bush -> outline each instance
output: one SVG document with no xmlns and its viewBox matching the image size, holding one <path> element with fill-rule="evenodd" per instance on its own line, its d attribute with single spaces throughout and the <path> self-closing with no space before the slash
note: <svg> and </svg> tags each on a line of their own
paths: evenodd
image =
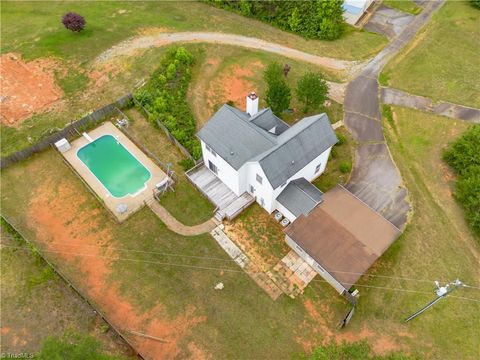
<svg viewBox="0 0 480 360">
<path fill-rule="evenodd" d="M 346 137 L 342 134 L 338 133 L 336 134 L 338 141 L 336 145 L 339 146 L 340 146 L 346 143 Z"/>
<path fill-rule="evenodd" d="M 480 125 L 474 125 L 467 130 L 462 136 L 453 143 L 444 151 L 443 158 L 454 170 L 458 176 L 455 191 L 455 199 L 462 205 L 465 210 L 466 220 L 472 228 L 475 234 L 480 235 Z"/>
<path fill-rule="evenodd" d="M 478 8 L 480 8 L 480 0 L 471 0 L 472 5 Z"/>
<path fill-rule="evenodd" d="M 352 166 L 350 162 L 342 162 L 339 166 L 340 173 L 341 172 L 345 174 L 350 172 L 352 168 Z"/>
<path fill-rule="evenodd" d="M 228 1 L 206 0 L 209 4 L 228 10 L 269 23 L 283 30 L 294 32 L 306 38 L 333 40 L 338 38 L 345 32 L 345 25 L 343 14 L 342 0 L 332 0 L 288 1 L 275 0 L 267 1 Z"/>
<path fill-rule="evenodd" d="M 188 52 L 184 47 L 170 49 L 161 62 L 160 66 L 152 75 L 149 81 L 141 88 L 136 90 L 134 94 L 135 99 L 148 113 L 148 119 L 155 125 L 158 119 L 170 132 L 190 153 L 196 159 L 201 158 L 201 150 L 200 145 L 195 136 L 196 130 L 196 123 L 186 100 L 186 94 L 191 77 L 190 69 L 193 65 L 194 61 L 193 55 Z"/>
<path fill-rule="evenodd" d="M 298 100 L 304 104 L 304 112 L 307 112 L 310 108 L 317 109 L 324 103 L 327 98 L 328 90 L 328 86 L 321 73 L 317 72 L 307 72 L 298 80 L 296 92 Z"/>
<path fill-rule="evenodd" d="M 264 72 L 264 79 L 267 84 L 266 97 L 265 99 L 267 104 L 277 116 L 280 116 L 282 112 L 288 108 L 290 104 L 291 96 L 291 91 L 288 85 L 285 80 L 284 76 L 283 67 L 277 62 L 273 62 L 268 65 Z"/>
<path fill-rule="evenodd" d="M 69 13 L 64 14 L 62 18 L 62 22 L 65 27 L 66 28 L 74 32 L 79 32 L 83 30 L 86 24 L 85 18 L 78 14 L 73 12 L 69 12 Z"/>
</svg>

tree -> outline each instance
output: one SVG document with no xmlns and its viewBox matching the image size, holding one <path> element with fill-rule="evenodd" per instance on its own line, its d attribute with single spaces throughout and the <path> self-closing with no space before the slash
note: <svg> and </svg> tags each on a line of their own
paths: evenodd
<svg viewBox="0 0 480 360">
<path fill-rule="evenodd" d="M 264 73 L 264 79 L 267 84 L 266 99 L 266 103 L 272 110 L 276 115 L 280 116 L 281 113 L 289 107 L 291 98 L 291 91 L 289 87 L 284 78 L 284 71 L 282 66 L 277 62 L 271 62 L 267 67 Z"/>
<path fill-rule="evenodd" d="M 327 98 L 328 90 L 328 86 L 321 73 L 317 72 L 308 72 L 301 77 L 298 82 L 296 92 L 298 100 L 304 104 L 304 112 L 307 112 L 310 108 L 317 109 Z"/>
<path fill-rule="evenodd" d="M 271 83 L 268 88 L 266 92 L 266 102 L 268 105 L 277 116 L 280 116 L 283 111 L 289 108 L 291 97 L 291 91 L 287 83 L 283 80 L 278 80 Z"/>
<path fill-rule="evenodd" d="M 342 0 L 319 0 L 317 6 L 317 15 L 319 27 L 317 35 L 320 39 L 331 40 L 338 39 L 343 33 L 345 29 L 345 23 L 343 15 L 344 10 L 342 6 L 343 2 Z"/>
<path fill-rule="evenodd" d="M 283 67 L 277 62 L 271 62 L 267 67 L 264 72 L 264 79 L 267 84 L 270 84 L 278 80 L 281 80 L 283 75 Z"/>
<path fill-rule="evenodd" d="M 480 8 L 480 0 L 471 0 L 472 5 L 478 8 Z"/>
<path fill-rule="evenodd" d="M 84 18 L 80 15 L 76 13 L 72 12 L 71 12 L 64 14 L 62 18 L 62 22 L 65 27 L 66 28 L 74 32 L 79 32 L 83 30 L 85 26 L 86 22 Z"/>
</svg>

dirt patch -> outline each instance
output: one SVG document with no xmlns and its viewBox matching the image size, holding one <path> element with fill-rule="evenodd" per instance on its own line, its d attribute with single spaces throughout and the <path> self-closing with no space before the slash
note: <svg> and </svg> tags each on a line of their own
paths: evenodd
<svg viewBox="0 0 480 360">
<path fill-rule="evenodd" d="M 58 62 L 51 59 L 39 59 L 28 62 L 24 62 L 19 54 L 9 53 L 0 56 L 0 77 L 1 81 L 0 94 L 1 113 L 0 118 L 2 124 L 10 126 L 18 125 L 21 121 L 29 117 L 36 112 L 42 111 L 49 107 L 62 96 L 62 90 L 55 84 L 54 69 L 58 68 Z"/>
<path fill-rule="evenodd" d="M 112 78 L 120 73 L 122 69 L 121 64 L 117 61 L 110 61 L 98 66 L 87 75 L 94 84 L 94 87 L 101 87 L 105 85 Z"/>
<path fill-rule="evenodd" d="M 178 357 L 181 352 L 179 342 L 195 325 L 206 320 L 204 316 L 195 315 L 196 309 L 192 306 L 187 308 L 184 313 L 174 318 L 167 316 L 162 304 L 158 304 L 149 311 L 141 313 L 126 299 L 120 295 L 117 284 L 113 284 L 108 281 L 111 262 L 115 260 L 117 254 L 105 248 L 112 240 L 110 229 L 98 217 L 99 209 L 89 210 L 91 200 L 79 194 L 73 185 L 61 180 L 59 182 L 47 181 L 38 189 L 30 203 L 28 212 L 29 226 L 36 231 L 36 238 L 49 253 L 47 253 L 51 259 L 69 272 L 69 278 L 86 293 L 88 297 L 96 307 L 104 313 L 111 323 L 119 329 L 132 343 L 135 348 L 146 358 L 156 358 L 169 359 Z M 139 335 L 139 333 L 162 339 L 163 342 Z"/>
<path fill-rule="evenodd" d="M 206 103 L 211 110 L 217 105 L 232 101 L 237 108 L 241 109 L 245 109 L 246 105 L 246 95 L 252 91 L 258 91 L 257 86 L 254 81 L 254 68 L 261 68 L 264 66 L 261 62 L 257 61 L 244 65 L 246 66 L 233 65 L 226 68 L 219 77 L 210 83 L 210 86 L 207 91 L 207 99 Z"/>
<path fill-rule="evenodd" d="M 190 357 L 191 359 L 200 360 L 205 360 L 211 357 L 207 357 L 204 351 L 197 346 L 194 342 L 190 342 L 188 345 L 188 349 L 190 353 Z"/>
<path fill-rule="evenodd" d="M 321 345 L 326 345 L 332 341 L 334 341 L 339 344 L 343 342 L 356 342 L 364 340 L 368 341 L 371 345 L 374 353 L 379 355 L 383 355 L 395 351 L 403 350 L 401 346 L 395 342 L 390 337 L 376 333 L 364 326 L 360 331 L 346 330 L 348 331 L 336 331 L 332 330 L 331 322 L 334 321 L 334 315 L 327 305 L 314 303 L 312 300 L 308 299 L 304 302 L 304 306 L 314 325 L 310 330 L 322 337 Z M 305 339 L 301 336 L 297 336 L 296 341 L 301 344 L 306 352 L 312 351 L 314 346 L 318 345 L 309 338 Z M 311 324 L 304 322 L 300 328 L 299 334 L 307 333 L 306 329 L 311 327 Z M 402 337 L 411 337 L 410 333 L 402 332 Z"/>
</svg>

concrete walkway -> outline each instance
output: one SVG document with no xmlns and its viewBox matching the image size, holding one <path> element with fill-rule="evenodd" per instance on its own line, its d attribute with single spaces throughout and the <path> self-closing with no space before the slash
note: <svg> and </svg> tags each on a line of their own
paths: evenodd
<svg viewBox="0 0 480 360">
<path fill-rule="evenodd" d="M 187 226 L 183 224 L 177 220 L 162 206 L 157 201 L 153 201 L 148 204 L 149 207 L 170 230 L 178 234 L 185 236 L 193 236 L 211 232 L 217 225 L 213 219 L 213 218 L 201 224 L 193 226 Z"/>
<path fill-rule="evenodd" d="M 438 102 L 436 103 L 430 99 L 422 96 L 413 95 L 397 89 L 381 87 L 380 92 L 381 100 L 383 103 L 402 106 L 424 111 L 431 112 L 436 114 L 459 119 L 476 123 L 480 123 L 480 109 L 473 108 L 447 102 Z"/>
<path fill-rule="evenodd" d="M 427 4 L 421 14 L 417 15 L 399 35 L 368 63 L 360 75 L 347 86 L 344 105 L 345 114 L 344 121 L 346 125 L 359 145 L 356 151 L 354 168 L 347 188 L 353 193 L 400 229 L 405 227 L 410 206 L 407 200 L 407 191 L 402 182 L 401 176 L 393 161 L 389 152 L 383 132 L 378 94 L 379 89 L 377 81 L 379 74 L 388 61 L 404 47 L 429 20 L 435 11 L 443 5 L 443 1 L 434 1 Z"/>
<path fill-rule="evenodd" d="M 152 35 L 135 37 L 126 40 L 108 49 L 97 57 L 96 62 L 101 62 L 109 60 L 122 55 L 131 55 L 137 50 L 145 49 L 164 46 L 174 43 L 208 43 L 232 45 L 265 51 L 281 55 L 290 58 L 304 61 L 336 70 L 353 70 L 364 64 L 356 61 L 349 61 L 314 55 L 301 51 L 278 44 L 255 38 L 231 34 L 212 32 L 178 32 L 176 33 L 160 33 Z"/>
</svg>

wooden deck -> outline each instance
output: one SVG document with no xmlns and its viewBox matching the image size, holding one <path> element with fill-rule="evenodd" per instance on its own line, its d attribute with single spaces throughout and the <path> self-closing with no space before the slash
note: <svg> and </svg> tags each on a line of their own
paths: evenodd
<svg viewBox="0 0 480 360">
<path fill-rule="evenodd" d="M 187 178 L 217 207 L 217 212 L 216 217 L 220 220 L 226 217 L 230 220 L 236 216 L 244 209 L 254 202 L 254 198 L 249 194 L 245 193 L 240 196 L 236 196 L 234 192 L 229 189 L 215 174 L 202 164 L 186 172 Z"/>
</svg>

